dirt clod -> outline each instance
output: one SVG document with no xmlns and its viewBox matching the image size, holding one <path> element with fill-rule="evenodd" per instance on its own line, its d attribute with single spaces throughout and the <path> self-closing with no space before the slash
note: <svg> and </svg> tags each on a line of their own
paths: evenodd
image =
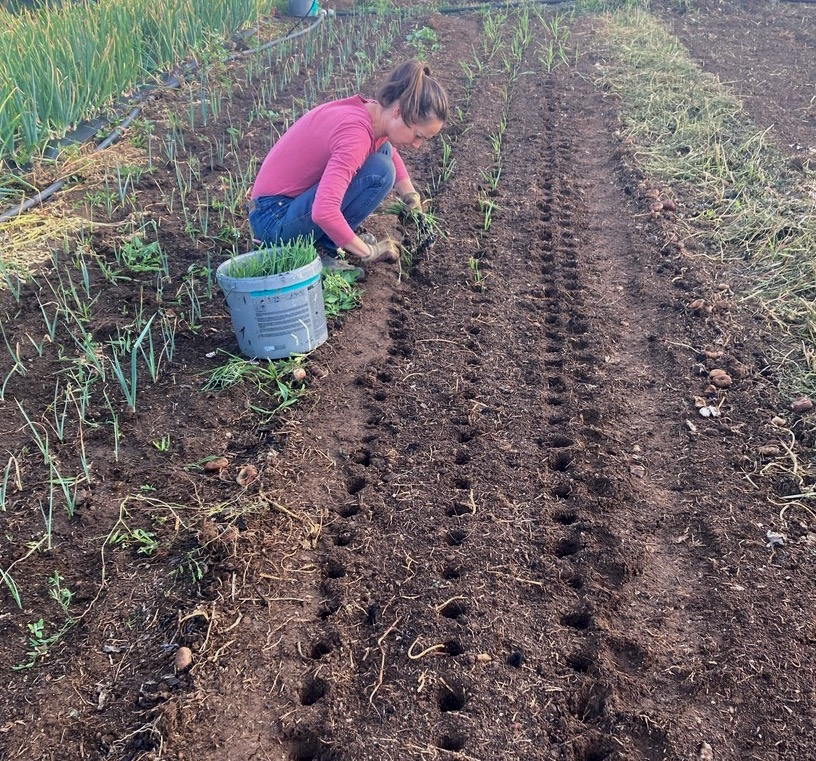
<svg viewBox="0 0 816 761">
<path fill-rule="evenodd" d="M 224 457 L 218 457 L 209 460 L 203 464 L 203 469 L 207 472 L 219 472 L 229 466 L 229 460 Z"/>
<path fill-rule="evenodd" d="M 193 660 L 192 652 L 190 648 L 185 646 L 181 646 L 176 651 L 174 659 L 174 666 L 177 673 L 185 672 L 192 664 Z"/>
<path fill-rule="evenodd" d="M 251 464 L 247 464 L 241 468 L 236 478 L 236 482 L 241 486 L 245 488 L 252 484 L 258 477 L 258 471 L 257 467 Z"/>
</svg>

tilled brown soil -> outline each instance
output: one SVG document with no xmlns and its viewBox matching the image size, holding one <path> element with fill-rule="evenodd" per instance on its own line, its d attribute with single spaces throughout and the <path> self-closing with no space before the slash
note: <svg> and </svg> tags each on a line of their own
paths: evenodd
<svg viewBox="0 0 816 761">
<path fill-rule="evenodd" d="M 650 182 L 636 175 L 616 138 L 618 102 L 592 85 L 597 49 L 591 20 L 580 20 L 573 29 L 582 54 L 577 67 L 544 71 L 537 42 L 528 49 L 511 93 L 498 187 L 490 192 L 480 170 L 490 170 L 508 79 L 501 67 L 486 67 L 476 81 L 466 122 L 447 130 L 457 165 L 433 201 L 446 233 L 403 279 L 386 269 L 371 273 L 362 304 L 312 357 L 308 400 L 270 429 L 258 432 L 244 407 L 249 391 L 205 398 L 187 380 L 204 366 L 202 338 L 191 335 L 175 413 L 185 434 L 174 467 L 128 460 L 119 479 L 97 487 L 113 506 L 148 473 L 163 500 L 182 503 L 193 493 L 222 508 L 208 525 L 238 527 L 238 539 L 192 533 L 154 560 L 113 556 L 114 578 L 91 619 L 72 631 L 71 640 L 25 676 L 9 676 L 0 758 L 142 758 L 244 760 L 560 759 L 564 761 L 813 758 L 813 516 L 780 514 L 782 497 L 803 487 L 790 476 L 792 457 L 806 463 L 809 425 L 778 398 L 760 337 L 765 326 L 740 306 L 724 272 L 668 242 L 675 218 L 648 214 Z M 466 102 L 460 65 L 479 45 L 480 17 L 466 14 L 427 18 L 442 42 L 430 61 L 459 105 Z M 204 547 L 206 574 L 198 586 L 171 584 L 165 571 L 184 550 Z M 222 447 L 234 461 L 228 478 L 184 475 L 179 463 Z M 734 385 L 706 397 L 722 415 L 703 419 L 694 405 L 715 368 L 729 372 Z M 260 465 L 260 478 L 237 503 L 232 471 L 246 461 Z M 416 178 L 428 182 L 439 157 L 434 153 L 408 158 Z M 231 347 L 229 321 L 213 306 L 212 343 Z M 717 310 L 706 316 L 687 308 L 694 297 L 715 293 Z M 173 654 L 179 645 L 192 648 L 193 666 L 174 674 Z M 785 546 L 767 546 L 767 530 L 784 530 Z M 480 192 L 496 205 L 487 231 Z M 88 551 L 87 562 L 98 575 L 106 559 Z M 779 456 L 761 459 L 759 448 L 771 444 Z M 233 520 L 233 505 L 254 506 Z"/>
<path fill-rule="evenodd" d="M 717 75 L 724 84 L 731 86 L 743 102 L 748 113 L 757 124 L 768 130 L 768 137 L 790 155 L 793 166 L 816 168 L 816 101 L 813 96 L 816 79 L 816 62 L 810 53 L 816 44 L 816 21 L 812 3 L 778 2 L 769 8 L 765 3 L 751 1 L 743 3 L 701 3 L 702 10 L 680 14 L 670 7 L 665 10 L 665 20 L 701 66 Z"/>
</svg>

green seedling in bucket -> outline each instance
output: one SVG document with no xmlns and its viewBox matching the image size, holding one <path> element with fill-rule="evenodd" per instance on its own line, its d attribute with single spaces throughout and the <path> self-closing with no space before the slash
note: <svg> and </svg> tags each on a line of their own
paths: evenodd
<svg viewBox="0 0 816 761">
<path fill-rule="evenodd" d="M 296 270 L 311 263 L 318 254 L 310 239 L 299 238 L 292 242 L 279 244 L 272 248 L 262 248 L 257 251 L 257 255 L 251 258 L 234 260 L 230 263 L 227 274 L 234 278 L 250 278 L 272 276 Z"/>
</svg>

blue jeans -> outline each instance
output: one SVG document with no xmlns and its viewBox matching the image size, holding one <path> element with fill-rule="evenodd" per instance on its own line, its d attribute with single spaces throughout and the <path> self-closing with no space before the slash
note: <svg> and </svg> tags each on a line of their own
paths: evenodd
<svg viewBox="0 0 816 761">
<path fill-rule="evenodd" d="M 261 196 L 255 199 L 255 206 L 248 216 L 254 238 L 268 244 L 291 241 L 299 237 L 307 238 L 314 236 L 315 245 L 330 248 L 338 248 L 318 226 L 312 222 L 311 212 L 318 186 L 317 184 L 295 198 L 284 196 Z M 390 143 L 385 142 L 377 152 L 368 157 L 351 181 L 341 203 L 342 214 L 352 229 L 356 229 L 379 205 L 395 184 L 395 170 Z"/>
</svg>

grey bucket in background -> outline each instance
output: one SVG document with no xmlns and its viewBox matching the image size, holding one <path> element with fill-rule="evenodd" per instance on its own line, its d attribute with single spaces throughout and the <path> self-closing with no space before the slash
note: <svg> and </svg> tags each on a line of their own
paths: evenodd
<svg viewBox="0 0 816 761">
<path fill-rule="evenodd" d="M 317 0 L 288 0 L 288 15 L 301 18 L 305 17 L 316 16 L 318 11 L 318 4 Z"/>
<path fill-rule="evenodd" d="M 240 262 L 258 256 L 260 252 L 250 252 L 224 262 L 217 268 L 216 277 L 219 285 L 224 292 L 241 353 L 250 358 L 277 359 L 311 351 L 326 341 L 328 337 L 321 280 L 322 265 L 319 257 L 304 267 L 280 274 L 260 277 L 238 278 L 229 276 L 229 269 L 233 261 Z"/>
</svg>

